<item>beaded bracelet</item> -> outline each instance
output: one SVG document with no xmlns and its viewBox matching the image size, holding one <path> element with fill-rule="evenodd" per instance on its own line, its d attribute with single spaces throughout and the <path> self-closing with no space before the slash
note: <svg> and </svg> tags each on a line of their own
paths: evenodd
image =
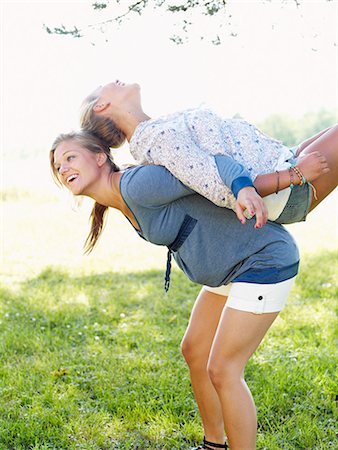
<svg viewBox="0 0 338 450">
<path fill-rule="evenodd" d="M 294 179 L 293 172 L 297 175 L 300 180 L 300 186 L 307 183 L 311 188 L 313 192 L 313 195 L 316 200 L 318 200 L 317 195 L 316 189 L 315 188 L 311 182 L 307 181 L 303 174 L 298 167 L 294 164 L 290 167 L 289 171 L 290 179 L 290 188 L 293 189 L 294 185 Z"/>
<path fill-rule="evenodd" d="M 275 194 L 278 194 L 279 190 L 280 183 L 279 172 L 280 171 L 276 170 L 277 176 L 277 185 L 276 189 Z"/>
<path fill-rule="evenodd" d="M 289 170 L 290 183 L 289 187 L 291 188 L 289 189 L 293 189 L 295 185 L 294 184 L 294 173 L 292 169 L 292 166 Z"/>
<path fill-rule="evenodd" d="M 298 167 L 294 165 L 292 165 L 291 168 L 296 174 L 300 180 L 300 186 L 301 186 L 307 182 L 306 178 L 304 176 Z"/>
</svg>

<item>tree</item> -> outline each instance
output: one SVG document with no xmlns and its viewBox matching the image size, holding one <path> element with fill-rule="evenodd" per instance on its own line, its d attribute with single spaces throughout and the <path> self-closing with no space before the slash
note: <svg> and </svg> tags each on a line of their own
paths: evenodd
<svg viewBox="0 0 338 450">
<path fill-rule="evenodd" d="M 333 125 L 337 122 L 337 115 L 336 111 L 331 111 L 326 109 L 322 109 L 317 112 L 308 112 L 301 117 L 297 118 L 284 114 L 271 114 L 263 121 L 257 124 L 257 125 L 262 131 L 276 139 L 281 140 L 286 145 L 291 147 L 299 143 L 313 135 Z"/>
<path fill-rule="evenodd" d="M 229 12 L 229 0 L 104 0 L 92 3 L 92 9 L 105 14 L 107 18 L 98 23 L 93 24 L 89 24 L 85 27 L 79 27 L 74 25 L 71 29 L 62 24 L 55 27 L 44 25 L 45 30 L 50 34 L 66 35 L 78 38 L 83 37 L 90 30 L 96 30 L 105 33 L 106 27 L 122 23 L 135 14 L 140 16 L 147 11 L 151 10 L 155 10 L 175 15 L 179 19 L 180 25 L 180 33 L 169 38 L 178 45 L 188 41 L 188 32 L 194 21 L 201 17 L 216 18 L 220 20 L 216 26 L 215 34 L 211 40 L 213 44 L 217 45 L 221 43 L 223 32 L 225 28 L 231 29 L 227 34 L 231 36 L 236 36 L 237 34 L 231 30 L 232 16 Z M 297 9 L 308 0 L 278 0 L 282 7 L 287 3 L 293 3 Z M 255 0 L 264 4 L 273 2 L 271 0 Z M 332 0 L 318 0 L 325 3 L 334 1 Z M 84 7 L 80 3 L 79 8 Z M 204 35 L 200 35 L 202 40 Z"/>
</svg>

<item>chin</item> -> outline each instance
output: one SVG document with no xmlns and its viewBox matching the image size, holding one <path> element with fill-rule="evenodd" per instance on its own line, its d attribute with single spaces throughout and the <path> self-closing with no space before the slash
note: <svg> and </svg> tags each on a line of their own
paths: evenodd
<svg viewBox="0 0 338 450">
<path fill-rule="evenodd" d="M 132 83 L 130 86 L 139 91 L 141 89 L 140 84 L 136 83 Z"/>
<path fill-rule="evenodd" d="M 85 195 L 83 192 L 83 189 L 79 187 L 74 187 L 70 189 L 71 194 L 76 197 L 76 196 Z"/>
</svg>

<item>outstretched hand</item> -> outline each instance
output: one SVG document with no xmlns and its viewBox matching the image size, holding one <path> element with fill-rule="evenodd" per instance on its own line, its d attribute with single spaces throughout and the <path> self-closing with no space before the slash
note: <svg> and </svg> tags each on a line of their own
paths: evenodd
<svg viewBox="0 0 338 450">
<path fill-rule="evenodd" d="M 244 214 L 246 208 L 251 215 L 256 215 L 256 221 L 255 228 L 259 228 L 267 222 L 268 218 L 268 212 L 267 208 L 262 199 L 253 187 L 248 186 L 243 188 L 239 191 L 236 203 L 236 213 L 238 218 L 243 225 L 246 221 Z"/>
<path fill-rule="evenodd" d="M 323 174 L 328 173 L 330 170 L 326 159 L 324 155 L 317 151 L 310 153 L 304 155 L 301 153 L 297 160 L 297 165 L 307 181 L 311 182 L 313 181 Z"/>
</svg>

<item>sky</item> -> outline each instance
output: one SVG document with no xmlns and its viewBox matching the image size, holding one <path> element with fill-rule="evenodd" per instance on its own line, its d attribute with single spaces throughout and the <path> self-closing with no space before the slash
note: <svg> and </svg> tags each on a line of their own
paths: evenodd
<svg viewBox="0 0 338 450">
<path fill-rule="evenodd" d="M 202 30 L 205 36 L 213 35 L 216 26 L 215 19 L 195 17 L 189 43 L 177 46 L 168 38 L 177 31 L 172 14 L 150 11 L 140 17 L 135 16 L 118 27 L 108 28 L 105 35 L 93 32 L 81 39 L 50 35 L 42 28 L 44 23 L 51 27 L 62 24 L 83 26 L 99 22 L 104 18 L 103 14 L 92 10 L 90 2 L 47 1 L 33 2 L 1 1 L 1 117 L 2 155 L 8 169 L 3 172 L 5 186 L 25 181 L 24 176 L 14 176 L 10 164 L 15 157 L 25 155 L 25 166 L 30 163 L 39 165 L 48 153 L 51 143 L 58 134 L 78 127 L 78 111 L 82 99 L 97 86 L 118 78 L 124 82 L 140 82 L 144 111 L 152 117 L 199 105 L 207 105 L 227 118 L 239 113 L 250 122 L 257 122 L 272 113 L 286 113 L 298 118 L 308 111 L 317 111 L 322 108 L 337 109 L 337 79 L 338 71 L 336 18 L 338 11 L 338 1 L 304 1 L 298 9 L 294 0 L 282 2 L 234 1 L 228 2 L 228 13 L 232 15 L 231 26 L 224 29 L 227 34 L 221 45 L 216 46 L 199 37 Z M 46 169 L 46 184 L 49 176 Z"/>
</svg>

